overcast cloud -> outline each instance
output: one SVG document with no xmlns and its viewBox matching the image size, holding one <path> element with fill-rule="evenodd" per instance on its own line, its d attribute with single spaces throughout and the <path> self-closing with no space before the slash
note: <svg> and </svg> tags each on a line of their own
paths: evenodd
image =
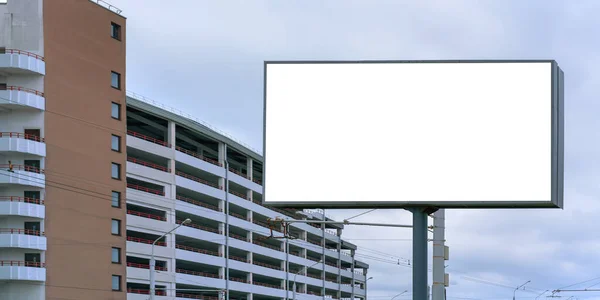
<svg viewBox="0 0 600 300">
<path fill-rule="evenodd" d="M 484 59 L 518 58 L 556 59 L 566 75 L 566 107 L 565 210 L 452 210 L 447 212 L 447 243 L 450 247 L 451 260 L 447 262 L 452 284 L 448 289 L 448 299 L 512 299 L 513 288 L 531 279 L 527 291 L 520 291 L 518 299 L 533 299 L 539 293 L 600 276 L 600 233 L 597 220 L 600 210 L 598 184 L 600 119 L 598 115 L 598 77 L 600 22 L 598 1 L 474 1 L 442 0 L 434 1 L 287 1 L 111 0 L 128 18 L 128 43 L 127 88 L 196 116 L 216 126 L 258 149 L 262 148 L 262 70 L 264 60 L 323 59 Z M 351 227 L 343 235 L 360 246 L 388 253 L 396 257 L 411 258 L 411 241 L 386 239 L 410 239 L 410 231 L 402 229 L 379 229 Z M 370 264 L 369 299 L 387 299 L 411 287 L 411 269 L 405 266 L 365 259 Z M 390 210 L 370 213 L 355 220 L 410 224 L 410 214 L 404 211 Z M 600 299 L 600 293 L 581 292 L 561 295 L 573 295 L 581 299 Z M 348 217 L 360 211 L 328 211 L 336 217 Z M 585 288 L 600 283 L 600 279 L 572 287 Z M 360 253 L 381 257 L 365 250 Z"/>
</svg>

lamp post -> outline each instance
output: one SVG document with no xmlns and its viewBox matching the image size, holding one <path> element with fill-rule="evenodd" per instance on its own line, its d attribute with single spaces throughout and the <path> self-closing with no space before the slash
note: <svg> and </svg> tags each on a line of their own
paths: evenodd
<svg viewBox="0 0 600 300">
<path fill-rule="evenodd" d="M 191 223 L 191 219 L 187 218 L 182 223 L 175 227 L 171 230 L 163 234 L 163 235 L 153 241 L 151 250 L 150 271 L 150 300 L 154 300 L 155 292 L 155 280 L 154 275 L 155 271 L 155 267 L 154 248 L 156 243 L 162 238 L 168 234 L 174 231 L 180 227 L 187 224 Z"/>
<path fill-rule="evenodd" d="M 367 291 L 368 293 L 367 288 L 367 282 L 372 279 L 374 278 L 372 277 L 370 277 L 366 279 L 365 282 L 365 287 L 364 285 L 365 293 L 365 299 L 367 299 Z"/>
<path fill-rule="evenodd" d="M 528 281 L 521 285 L 516 288 L 513 293 L 513 300 L 515 300 L 516 295 L 516 291 L 522 287 L 523 287 L 530 282 L 532 281 L 530 280 L 528 280 Z"/>
<path fill-rule="evenodd" d="M 540 294 L 537 296 L 536 296 L 535 300 L 536 300 L 544 294 L 550 290 L 546 290 Z"/>
<path fill-rule="evenodd" d="M 298 270 L 294 275 L 293 286 L 292 285 L 293 291 L 293 300 L 296 300 L 296 277 L 300 272 L 302 269 Z M 319 260 L 319 261 L 308 267 L 305 269 L 307 270 L 322 262 L 322 260 Z"/>
<path fill-rule="evenodd" d="M 409 291 L 407 290 L 406 290 L 401 293 L 397 295 L 390 299 L 392 300 L 399 296 L 404 294 L 405 293 Z"/>
</svg>

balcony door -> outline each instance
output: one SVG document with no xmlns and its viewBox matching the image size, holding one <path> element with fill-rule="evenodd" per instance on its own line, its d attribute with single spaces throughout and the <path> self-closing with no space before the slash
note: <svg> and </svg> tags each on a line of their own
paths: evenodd
<svg viewBox="0 0 600 300">
<path fill-rule="evenodd" d="M 40 173 L 40 160 L 24 160 L 25 170 L 31 172 Z"/>
<path fill-rule="evenodd" d="M 38 141 L 40 140 L 40 136 L 41 134 L 40 129 L 24 129 L 25 137 L 27 139 Z"/>
<path fill-rule="evenodd" d="M 33 235 L 39 235 L 40 231 L 41 231 L 40 222 L 25 222 L 24 225 L 26 234 Z"/>
<path fill-rule="evenodd" d="M 25 266 L 34 267 L 39 267 L 40 265 L 41 259 L 41 255 L 38 253 L 26 253 L 24 254 L 25 258 Z"/>
</svg>

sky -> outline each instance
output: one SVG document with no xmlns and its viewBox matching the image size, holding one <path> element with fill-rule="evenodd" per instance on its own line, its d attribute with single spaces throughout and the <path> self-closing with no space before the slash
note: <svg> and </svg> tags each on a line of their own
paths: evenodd
<svg viewBox="0 0 600 300">
<path fill-rule="evenodd" d="M 600 122 L 597 99 L 600 76 L 595 71 L 600 61 L 600 19 L 596 17 L 600 7 L 599 1 L 506 0 L 493 1 L 427 0 L 423 1 L 284 1 L 110 0 L 127 18 L 127 89 L 196 116 L 255 148 L 262 148 L 262 116 L 263 60 L 355 60 L 378 59 L 394 60 L 429 59 L 556 59 L 565 74 L 566 101 L 565 178 L 564 209 L 494 210 L 446 210 L 446 237 L 450 252 L 447 271 L 452 281 L 447 289 L 448 299 L 512 299 L 514 287 L 531 280 L 526 289 L 517 292 L 517 299 L 534 299 L 540 292 L 566 287 L 578 289 L 600 286 L 600 233 L 596 219 L 600 214 L 598 175 Z M 369 299 L 389 299 L 405 290 L 411 290 L 411 268 L 394 262 L 411 256 L 410 229 L 348 227 L 342 235 L 358 245 L 365 262 L 370 263 Z M 411 224 L 411 214 L 402 210 L 378 210 L 352 220 Z M 582 299 L 600 299 L 600 292 L 565 292 L 558 295 Z M 338 218 L 347 218 L 365 210 L 331 210 L 326 213 Z"/>
</svg>

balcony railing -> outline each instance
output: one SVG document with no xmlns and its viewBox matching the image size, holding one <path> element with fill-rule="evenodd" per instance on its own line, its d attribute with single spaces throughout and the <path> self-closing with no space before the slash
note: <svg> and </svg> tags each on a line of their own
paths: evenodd
<svg viewBox="0 0 600 300">
<path fill-rule="evenodd" d="M 139 268 L 144 269 L 150 269 L 150 265 L 148 264 L 141 264 L 137 263 L 127 262 L 127 267 Z M 162 271 L 167 271 L 167 268 L 165 267 L 155 266 L 155 270 Z"/>
<path fill-rule="evenodd" d="M 1 90 L 20 91 L 21 91 L 33 94 L 39 96 L 44 97 L 44 93 L 40 92 L 36 90 L 23 87 L 15 86 L 7 86 L 5 89 L 1 88 L 0 89 Z"/>
<path fill-rule="evenodd" d="M 248 222 L 248 218 L 243 216 L 243 215 L 233 212 L 230 211 L 229 214 L 230 215 L 243 220 L 247 220 Z"/>
<path fill-rule="evenodd" d="M 164 191 L 159 190 L 145 187 L 129 183 L 127 183 L 127 188 L 129 188 L 145 192 L 154 194 L 156 195 L 165 196 L 165 195 Z"/>
<path fill-rule="evenodd" d="M 284 289 L 280 286 L 269 284 L 264 283 L 260 282 L 253 281 L 252 284 L 260 286 L 272 288 L 279 289 Z"/>
<path fill-rule="evenodd" d="M 21 202 L 33 204 L 44 205 L 44 200 L 33 198 L 24 197 L 16 196 L 0 196 L 0 201 L 17 202 Z"/>
<path fill-rule="evenodd" d="M 120 15 L 122 11 L 122 10 L 111 4 L 105 1 L 101 0 L 89 0 L 92 2 L 97 3 L 97 4 L 106 8 L 109 10 L 114 12 Z"/>
<path fill-rule="evenodd" d="M 222 255 L 221 253 L 213 251 L 197 248 L 192 247 L 178 244 L 176 244 L 176 248 L 179 249 L 187 251 L 189 251 L 204 254 L 221 257 Z"/>
<path fill-rule="evenodd" d="M 157 164 L 145 161 L 131 157 L 128 156 L 127 159 L 128 162 L 130 162 L 141 165 L 158 170 L 169 173 L 171 172 L 171 169 Z"/>
<path fill-rule="evenodd" d="M 278 270 L 282 271 L 283 269 L 281 267 L 264 263 L 259 262 L 255 261 L 251 262 L 255 265 L 259 266 L 276 270 Z"/>
<path fill-rule="evenodd" d="M 146 289 L 132 289 L 128 288 L 127 291 L 127 293 L 140 294 L 148 295 L 150 294 L 150 290 Z M 161 291 L 155 290 L 155 295 L 160 296 L 166 296 L 166 292 L 165 291 Z"/>
<path fill-rule="evenodd" d="M 192 204 L 202 207 L 210 209 L 215 211 L 219 211 L 221 212 L 224 211 L 220 208 L 219 207 L 208 204 L 205 203 L 197 200 L 182 196 L 178 195 L 177 194 L 176 199 L 179 200 Z"/>
<path fill-rule="evenodd" d="M 248 242 L 248 238 L 238 235 L 230 233 L 229 232 L 229 237 L 230 237 L 240 240 Z"/>
<path fill-rule="evenodd" d="M 230 277 L 230 280 L 233 281 L 244 283 L 249 283 L 249 281 L 245 279 L 242 278 Z"/>
<path fill-rule="evenodd" d="M 176 171 L 176 175 L 195 181 L 212 187 L 220 189 L 224 189 L 222 187 L 217 184 L 213 183 L 208 181 L 194 176 L 180 171 Z"/>
<path fill-rule="evenodd" d="M 322 242 L 318 242 L 310 240 L 306 240 L 310 243 L 321 247 L 323 246 L 323 243 Z"/>
<path fill-rule="evenodd" d="M 6 169 L 10 171 L 11 170 L 13 171 L 18 170 L 35 173 L 42 174 L 44 174 L 44 170 L 36 167 L 25 165 L 18 165 L 0 164 L 0 169 Z"/>
<path fill-rule="evenodd" d="M 10 54 L 15 54 L 24 55 L 38 59 L 43 61 L 45 60 L 44 57 L 27 51 L 15 49 L 5 49 L 5 53 Z M 0 54 L 2 54 L 1 52 Z"/>
<path fill-rule="evenodd" d="M 214 278 L 221 278 L 222 280 L 222 276 L 215 274 L 197 271 L 188 270 L 184 269 L 179 269 L 179 268 L 175 270 L 178 273 L 192 275 L 205 277 Z"/>
<path fill-rule="evenodd" d="M 245 258 L 234 256 L 229 255 L 229 258 L 234 260 L 246 263 L 249 263 L 249 260 Z"/>
<path fill-rule="evenodd" d="M 209 300 L 219 300 L 219 298 L 218 297 L 210 296 L 198 295 L 194 294 L 176 293 L 176 298 L 192 299 Z M 230 298 L 230 300 L 235 300 L 234 298 Z"/>
<path fill-rule="evenodd" d="M 219 162 L 215 160 L 205 157 L 195 152 L 176 146 L 176 150 L 183 153 L 190 155 L 207 162 L 222 167 L 223 165 Z"/>
<path fill-rule="evenodd" d="M 252 243 L 263 247 L 279 251 L 283 252 L 283 250 L 279 247 L 271 245 L 254 240 L 253 241 Z"/>
<path fill-rule="evenodd" d="M 161 216 L 148 213 L 141 212 L 133 210 L 127 210 L 127 214 L 141 217 L 151 219 L 163 221 L 166 221 L 166 217 Z"/>
<path fill-rule="evenodd" d="M 336 267 L 337 269 L 337 265 L 333 263 L 327 262 L 325 262 L 325 264 L 332 267 Z"/>
<path fill-rule="evenodd" d="M 276 226 L 271 226 L 268 224 L 264 222 L 256 220 L 252 220 L 252 223 L 266 228 L 271 229 L 271 227 L 273 227 L 272 229 L 278 232 L 282 232 L 283 231 L 279 228 L 274 227 Z"/>
<path fill-rule="evenodd" d="M 44 232 L 37 230 L 25 229 L 5 228 L 0 228 L 0 234 L 18 234 L 27 235 L 40 236 L 44 236 Z"/>
<path fill-rule="evenodd" d="M 198 229 L 215 233 L 219 234 L 223 234 L 221 230 L 205 226 L 193 223 L 186 223 L 188 224 L 184 224 L 184 226 L 190 227 Z M 182 224 L 183 220 L 176 220 L 177 225 L 178 224 Z"/>
<path fill-rule="evenodd" d="M 262 185 L 262 181 L 260 179 L 254 178 L 253 177 L 252 181 L 257 184 Z"/>
<path fill-rule="evenodd" d="M 144 135 L 140 133 L 129 130 L 127 132 L 128 135 L 153 143 L 170 148 L 171 146 L 168 142 L 164 141 L 148 136 Z"/>
<path fill-rule="evenodd" d="M 249 179 L 248 175 L 244 174 L 241 172 L 231 167 L 229 167 L 229 171 L 235 174 L 244 178 Z"/>
<path fill-rule="evenodd" d="M 45 267 L 45 263 L 39 262 L 21 261 L 1 260 L 0 261 L 0 266 L 15 266 L 32 267 L 43 268 Z"/>
<path fill-rule="evenodd" d="M 142 238 L 139 238 L 135 237 L 127 236 L 127 241 L 135 242 L 139 243 L 150 244 L 150 245 L 155 241 L 153 240 L 146 239 Z M 166 246 L 166 242 L 159 241 L 154 245 L 159 246 Z"/>
<path fill-rule="evenodd" d="M 249 197 L 246 195 L 242 193 L 231 190 L 229 190 L 229 193 L 246 200 L 249 200 Z"/>
<path fill-rule="evenodd" d="M 312 274 L 308 273 L 307 274 L 306 276 L 312 278 L 321 280 L 323 279 L 322 276 Z"/>
</svg>

